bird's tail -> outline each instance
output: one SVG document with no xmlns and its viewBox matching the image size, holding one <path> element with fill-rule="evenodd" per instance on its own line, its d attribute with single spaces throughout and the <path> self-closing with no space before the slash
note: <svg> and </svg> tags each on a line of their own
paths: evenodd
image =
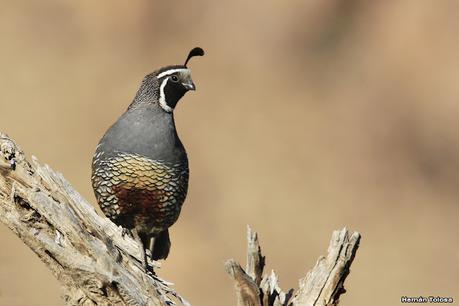
<svg viewBox="0 0 459 306">
<path fill-rule="evenodd" d="M 171 243 L 170 241 L 168 229 L 167 229 L 163 231 L 158 235 L 150 240 L 149 248 L 151 252 L 153 261 L 154 260 L 167 259 L 170 249 Z"/>
</svg>

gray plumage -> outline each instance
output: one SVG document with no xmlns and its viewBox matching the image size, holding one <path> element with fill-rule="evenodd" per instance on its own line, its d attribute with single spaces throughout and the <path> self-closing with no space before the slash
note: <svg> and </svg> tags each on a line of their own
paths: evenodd
<svg viewBox="0 0 459 306">
<path fill-rule="evenodd" d="M 92 175 L 92 184 L 98 202 L 104 214 L 116 223 L 138 234 L 144 246 L 151 249 L 153 259 L 166 258 L 169 252 L 170 244 L 168 229 L 177 220 L 188 190 L 188 161 L 185 149 L 177 134 L 173 114 L 173 110 L 180 99 L 187 91 L 195 89 L 190 72 L 185 65 L 165 67 L 150 74 L 145 77 L 133 101 L 125 112 L 108 130 L 100 141 L 93 158 Z"/>
</svg>

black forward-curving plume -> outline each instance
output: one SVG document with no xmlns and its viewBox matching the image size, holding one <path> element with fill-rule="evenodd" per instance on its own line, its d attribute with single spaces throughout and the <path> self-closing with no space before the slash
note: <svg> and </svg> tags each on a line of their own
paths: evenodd
<svg viewBox="0 0 459 306">
<path fill-rule="evenodd" d="M 203 49 L 199 47 L 195 47 L 190 51 L 188 56 L 184 64 L 185 68 L 186 67 L 188 62 L 192 57 L 199 56 L 203 56 L 205 53 Z"/>
<path fill-rule="evenodd" d="M 173 111 L 179 101 L 186 92 L 196 89 L 189 70 L 186 65 L 191 57 L 204 55 L 202 48 L 194 48 L 190 52 L 184 65 L 166 66 L 146 76 L 142 82 L 134 99 L 127 110 L 107 131 L 97 146 L 92 165 L 92 184 L 98 202 L 104 214 L 117 224 L 131 231 L 134 237 L 142 243 L 145 248 L 150 250 L 153 259 L 165 259 L 168 255 L 170 247 L 169 228 L 178 218 L 187 193 L 189 173 L 187 154 L 178 136 L 175 125 Z"/>
</svg>

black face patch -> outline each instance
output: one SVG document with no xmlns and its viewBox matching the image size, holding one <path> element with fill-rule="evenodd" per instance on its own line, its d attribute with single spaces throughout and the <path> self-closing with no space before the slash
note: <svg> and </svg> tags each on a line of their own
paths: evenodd
<svg viewBox="0 0 459 306">
<path fill-rule="evenodd" d="M 174 82 L 172 79 L 173 76 L 170 76 L 164 88 L 164 95 L 166 104 L 173 109 L 174 109 L 180 98 L 182 98 L 187 91 L 187 89 L 183 86 L 181 82 L 177 81 Z"/>
</svg>

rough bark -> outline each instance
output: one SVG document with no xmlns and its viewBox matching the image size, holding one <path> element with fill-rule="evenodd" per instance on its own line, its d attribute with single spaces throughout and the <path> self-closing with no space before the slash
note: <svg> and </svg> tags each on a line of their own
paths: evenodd
<svg viewBox="0 0 459 306">
<path fill-rule="evenodd" d="M 46 165 L 41 165 L 34 156 L 30 163 L 17 144 L 5 134 L 0 133 L 0 221 L 11 229 L 28 246 L 39 256 L 60 282 L 63 288 L 63 299 L 66 305 L 171 305 L 178 304 L 188 305 L 190 304 L 171 288 L 171 284 L 150 273 L 145 273 L 140 265 L 141 253 L 141 246 L 128 235 L 123 235 L 122 230 L 108 219 L 97 214 L 94 208 L 67 182 L 63 176 Z M 248 241 L 247 264 L 245 271 L 235 260 L 230 260 L 225 264 L 227 272 L 234 278 L 238 302 L 238 305 L 264 306 L 271 305 L 337 305 L 341 294 L 345 291 L 343 285 L 359 244 L 360 236 L 356 231 L 352 235 L 345 229 L 333 233 L 327 256 L 320 258 L 316 265 L 300 283 L 300 287 L 294 296 L 292 289 L 285 293 L 279 288 L 277 275 L 272 270 L 270 274 L 262 275 L 266 259 L 261 253 L 257 234 L 248 228 Z M 150 262 L 155 269 L 160 267 L 159 262 Z"/>
<path fill-rule="evenodd" d="M 188 303 L 169 287 L 169 283 L 151 274 L 144 273 L 140 266 L 140 246 L 128 235 L 122 235 L 122 230 L 108 219 L 97 214 L 95 210 L 65 179 L 61 174 L 56 172 L 46 165 L 41 165 L 33 156 L 31 164 L 27 161 L 23 152 L 7 135 L 0 133 L 0 220 L 22 239 L 43 261 L 62 285 L 64 302 L 69 305 L 170 305 L 178 302 L 187 305 Z M 158 268 L 160 264 L 153 262 L 153 266 Z"/>
<path fill-rule="evenodd" d="M 298 289 L 295 294 L 293 288 L 286 292 L 280 288 L 277 275 L 273 272 L 263 275 L 263 270 L 266 258 L 262 255 L 258 240 L 257 234 L 248 227 L 248 236 L 247 267 L 245 272 L 237 261 L 231 260 L 226 261 L 226 269 L 235 282 L 237 305 L 242 306 L 248 305 L 253 306 L 334 306 L 338 305 L 340 296 L 345 292 L 344 284 L 359 245 L 360 234 L 356 232 L 351 233 L 345 228 L 339 231 L 335 231 L 332 236 L 326 257 L 320 257 L 313 269 L 308 272 L 305 278 L 300 280 Z"/>
</svg>

